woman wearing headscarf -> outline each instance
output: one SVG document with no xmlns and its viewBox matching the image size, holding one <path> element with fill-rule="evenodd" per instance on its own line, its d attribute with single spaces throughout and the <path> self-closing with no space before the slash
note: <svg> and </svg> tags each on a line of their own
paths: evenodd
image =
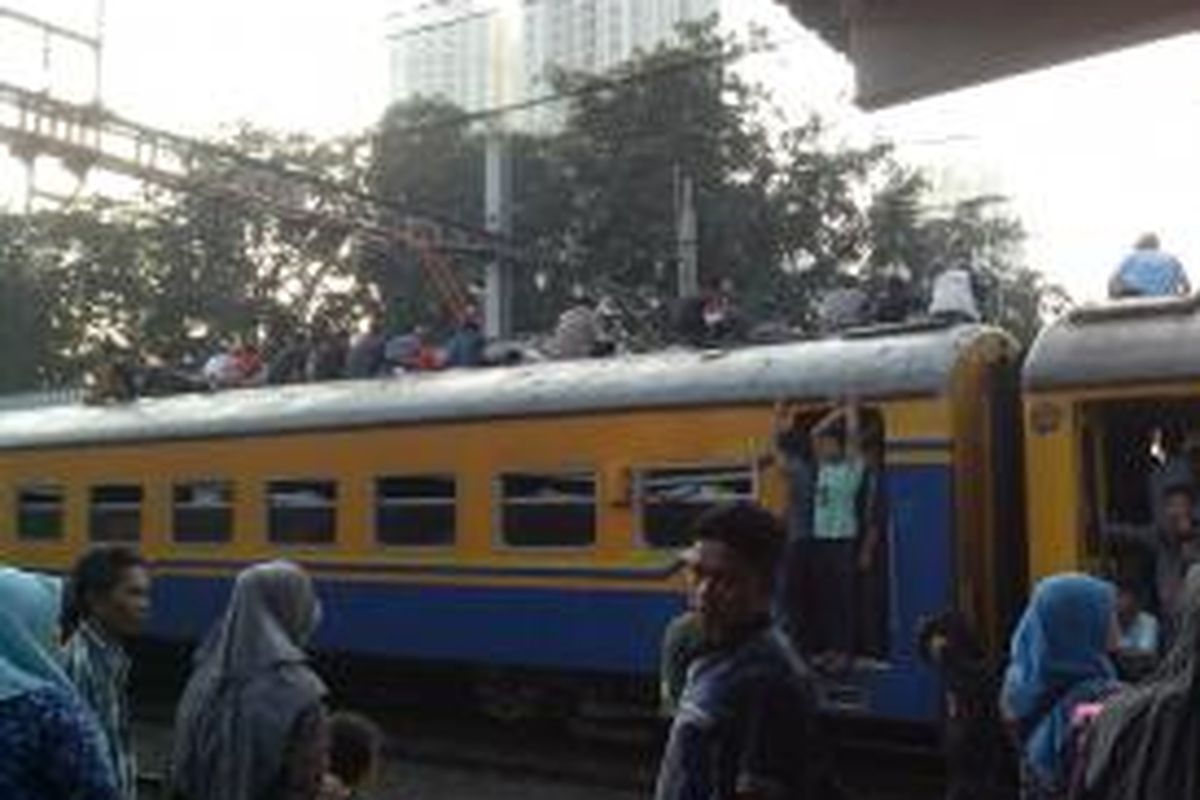
<svg viewBox="0 0 1200 800">
<path fill-rule="evenodd" d="M 319 622 L 319 606 L 311 579 L 299 566 L 283 560 L 249 567 L 238 575 L 226 613 L 199 651 L 178 711 L 172 778 L 172 795 L 183 800 L 312 800 L 319 796 L 327 759 L 326 723 L 323 704 L 326 688 L 309 665 L 304 648 Z"/>
<path fill-rule="evenodd" d="M 61 583 L 57 579 L 0 566 L 0 799 L 18 800 L 118 800 L 119 794 L 96 721 L 81 703 L 57 661 L 56 651 L 61 598 Z"/>
<path fill-rule="evenodd" d="M 1143 685 L 1126 690 L 1108 702 L 1089 730 L 1087 754 L 1077 797 L 1086 800 L 1143 800 L 1147 798 L 1200 798 L 1200 566 L 1193 566 L 1187 574 L 1182 594 L 1179 632 L 1174 646 L 1153 676 Z"/>
<path fill-rule="evenodd" d="M 1067 797 L 1076 742 L 1073 725 L 1076 710 L 1105 698 L 1118 688 L 1115 669 L 1108 655 L 1115 633 L 1115 591 L 1110 583 L 1083 574 L 1063 574 L 1039 582 L 1012 638 L 1009 663 L 1001 693 L 1001 714 L 1016 737 L 1021 763 L 1021 800 L 1057 800 Z"/>
</svg>

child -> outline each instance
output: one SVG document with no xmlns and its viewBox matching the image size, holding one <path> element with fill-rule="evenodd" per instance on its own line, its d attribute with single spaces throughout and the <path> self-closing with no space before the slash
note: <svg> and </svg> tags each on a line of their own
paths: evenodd
<svg viewBox="0 0 1200 800">
<path fill-rule="evenodd" d="M 378 727 L 368 719 L 358 714 L 347 712 L 339 712 L 332 715 L 329 722 L 329 750 L 330 766 L 321 800 L 354 800 L 360 792 L 375 781 L 380 766 L 383 737 Z"/>
<path fill-rule="evenodd" d="M 1119 629 L 1119 647 L 1116 655 L 1119 668 L 1124 678 L 1135 681 L 1145 677 L 1152 671 L 1156 663 L 1160 645 L 1159 624 L 1155 617 L 1142 609 L 1137 586 L 1132 581 L 1123 581 L 1118 584 L 1117 605 L 1117 618 Z"/>
<path fill-rule="evenodd" d="M 812 547 L 808 585 L 815 594 L 806 605 L 816 611 L 808 617 L 820 629 L 814 638 L 813 650 L 818 654 L 814 663 L 836 673 L 848 670 L 859 643 L 859 619 L 857 597 L 857 576 L 860 554 L 858 507 L 857 502 L 866 467 L 861 448 L 858 403 L 852 400 L 826 415 L 809 432 L 816 465 L 815 491 L 813 501 Z"/>
</svg>

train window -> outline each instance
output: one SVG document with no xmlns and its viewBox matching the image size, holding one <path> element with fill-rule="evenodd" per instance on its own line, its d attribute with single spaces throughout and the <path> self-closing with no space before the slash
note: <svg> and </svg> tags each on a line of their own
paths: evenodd
<svg viewBox="0 0 1200 800">
<path fill-rule="evenodd" d="M 678 548 L 689 544 L 688 533 L 693 520 L 707 509 L 717 504 L 742 500 L 752 500 L 756 498 L 755 471 L 749 464 L 718 466 L 686 467 L 645 470 L 638 474 L 636 484 L 642 542 L 652 548 Z"/>
<path fill-rule="evenodd" d="M 183 543 L 218 543 L 231 541 L 233 532 L 233 484 L 229 481 L 210 480 L 174 484 L 173 493 L 173 528 L 175 541 Z"/>
<path fill-rule="evenodd" d="M 53 485 L 37 485 L 18 488 L 16 497 L 17 535 L 20 539 L 32 541 L 48 541 L 61 539 L 64 532 L 64 517 L 65 495 L 62 487 Z"/>
<path fill-rule="evenodd" d="M 456 534 L 456 511 L 457 495 L 455 478 L 446 476 L 395 476 L 376 479 L 376 538 L 381 544 L 407 546 L 440 546 L 453 544 Z"/>
<path fill-rule="evenodd" d="M 141 486 L 133 485 L 101 485 L 92 488 L 89 521 L 90 538 L 97 542 L 136 542 L 140 539 L 143 490 Z"/>
<path fill-rule="evenodd" d="M 592 473 L 570 472 L 553 474 L 509 473 L 500 477 L 502 539 L 504 544 L 524 548 L 584 547 L 594 543 L 596 532 L 596 478 Z"/>
<path fill-rule="evenodd" d="M 281 480 L 270 482 L 268 486 L 268 524 L 270 541 L 283 544 L 332 544 L 336 538 L 337 485 L 334 481 L 311 480 Z"/>
</svg>

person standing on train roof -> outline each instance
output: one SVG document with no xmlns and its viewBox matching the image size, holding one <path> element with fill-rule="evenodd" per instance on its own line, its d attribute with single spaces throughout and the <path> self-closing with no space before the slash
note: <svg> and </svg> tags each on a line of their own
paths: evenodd
<svg viewBox="0 0 1200 800">
<path fill-rule="evenodd" d="M 864 562 L 864 546 L 871 542 L 861 541 L 858 500 L 866 469 L 862 448 L 859 403 L 851 400 L 826 414 L 809 432 L 817 467 L 813 503 L 812 545 L 809 560 L 806 606 L 809 610 L 806 624 L 815 627 L 809 640 L 811 649 L 831 672 L 844 672 L 849 669 L 858 644 L 858 569 Z"/>
<path fill-rule="evenodd" d="M 106 750 L 123 797 L 132 800 L 137 797 L 137 770 L 130 724 L 129 687 L 130 658 L 125 645 L 140 633 L 150 608 L 150 575 L 141 557 L 131 548 L 118 545 L 102 545 L 90 549 L 76 564 L 70 582 L 70 600 L 66 622 L 70 630 L 63 654 L 63 668 L 85 703 L 94 713 L 104 736 Z"/>
<path fill-rule="evenodd" d="M 1116 595 L 1113 585 L 1085 574 L 1062 574 L 1039 581 L 1011 639 L 1009 663 L 1000 695 L 1000 713 L 1019 746 L 1021 774 L 1021 800 L 1066 800 L 1082 732 L 1078 723 L 1080 712 L 1104 700 L 1119 688 L 1116 669 L 1108 654 L 1117 648 Z"/>
<path fill-rule="evenodd" d="M 771 625 L 770 612 L 777 563 L 785 535 L 777 518 L 755 503 L 742 502 L 714 507 L 699 517 L 693 527 L 695 543 L 688 556 L 689 601 L 705 641 L 706 651 L 692 662 L 659 770 L 655 800 L 689 800 L 693 798 L 833 800 L 841 795 L 819 727 L 813 677 L 785 634 Z"/>
<path fill-rule="evenodd" d="M 178 707 L 170 783 L 172 800 L 318 800 L 329 760 L 327 716 L 324 708 L 325 686 L 310 665 L 304 648 L 320 622 L 320 608 L 312 581 L 304 569 L 289 561 L 275 561 L 251 566 L 237 575 L 226 613 L 196 653 L 195 666 Z"/>
<path fill-rule="evenodd" d="M 94 715 L 85 707 L 59 663 L 58 652 L 61 582 L 56 578 L 0 566 L 0 797 L 8 800 L 121 800 Z"/>
<path fill-rule="evenodd" d="M 1185 296 L 1191 294 L 1191 285 L 1185 269 L 1177 258 L 1161 250 L 1158 235 L 1147 232 L 1136 241 L 1134 250 L 1124 258 L 1109 281 L 1109 299 L 1118 299 L 1134 297 L 1158 297 Z"/>
</svg>

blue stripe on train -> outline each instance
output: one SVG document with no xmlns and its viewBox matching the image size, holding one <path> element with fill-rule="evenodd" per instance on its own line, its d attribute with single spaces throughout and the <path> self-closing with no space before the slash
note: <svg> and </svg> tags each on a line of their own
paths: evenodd
<svg viewBox="0 0 1200 800">
<path fill-rule="evenodd" d="M 319 586 L 326 617 L 317 638 L 319 647 L 364 654 L 436 661 L 647 675 L 656 672 L 661 634 L 667 622 L 682 609 L 683 598 L 677 594 L 647 591 L 397 584 L 319 578 Z M 912 721 L 933 720 L 940 703 L 937 679 L 916 657 L 914 639 L 920 619 L 952 604 L 952 478 L 950 469 L 940 464 L 888 468 L 891 520 L 890 669 L 862 679 L 871 715 Z M 152 631 L 169 637 L 199 638 L 220 612 L 228 597 L 229 579 L 165 575 L 156 582 Z"/>
<path fill-rule="evenodd" d="M 645 591 L 578 591 L 550 588 L 450 586 L 351 582 L 322 579 L 318 583 L 325 618 L 316 639 L 319 648 L 381 656 L 567 670 L 625 673 L 655 673 L 661 634 L 666 623 L 683 608 L 683 597 L 677 593 Z M 228 579 L 164 576 L 155 582 L 153 633 L 172 637 L 199 638 L 216 617 L 228 596 Z"/>
</svg>

